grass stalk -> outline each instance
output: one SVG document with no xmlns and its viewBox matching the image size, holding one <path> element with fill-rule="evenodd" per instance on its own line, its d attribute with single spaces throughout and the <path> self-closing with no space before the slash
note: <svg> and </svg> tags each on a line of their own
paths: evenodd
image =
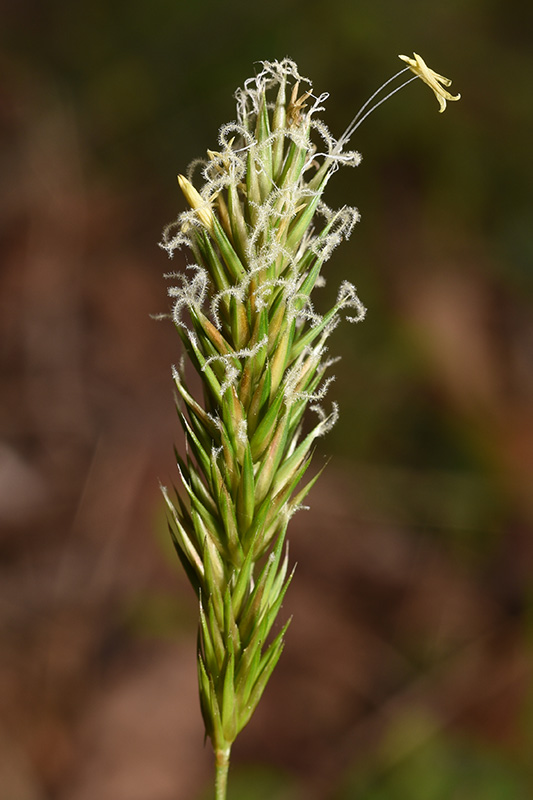
<svg viewBox="0 0 533 800">
<path fill-rule="evenodd" d="M 215 800 L 226 800 L 231 747 L 228 747 L 224 750 L 219 750 L 215 752 Z"/>
<path fill-rule="evenodd" d="M 186 351 L 180 368 L 173 368 L 178 413 L 185 439 L 185 455 L 176 453 L 182 490 L 174 496 L 164 489 L 173 544 L 200 603 L 197 661 L 201 712 L 215 753 L 215 800 L 226 799 L 231 744 L 252 716 L 282 652 L 288 623 L 272 632 L 291 578 L 285 539 L 288 524 L 318 476 L 305 479 L 317 438 L 328 432 L 338 417 L 335 403 L 329 411 L 322 406 L 333 377 L 326 375 L 333 362 L 327 355 L 327 339 L 342 317 L 354 323 L 363 319 L 365 310 L 352 283 L 342 282 L 334 306 L 321 314 L 316 311 L 312 297 L 323 281 L 323 270 L 335 247 L 351 233 L 360 215 L 349 206 L 333 212 L 322 200 L 330 177 L 340 165 L 357 166 L 360 154 L 345 147 L 362 118 L 360 113 L 337 141 L 316 117 L 326 96 L 314 97 L 310 82 L 299 74 L 296 64 L 288 59 L 268 63 L 237 92 L 237 120 L 220 128 L 219 151 L 209 151 L 201 169 L 201 190 L 194 188 L 192 171 L 178 181 L 190 209 L 164 231 L 162 245 L 171 257 L 180 247 L 190 255 L 185 272 L 171 273 L 172 318 Z M 453 97 L 441 87 L 450 81 L 432 72 L 417 54 L 408 67 L 434 90 L 441 105 Z M 202 398 L 194 397 L 187 385 L 186 369 L 194 370 L 202 383 Z M 318 421 L 302 434 L 302 422 L 307 406 L 318 412 Z M 366 117 L 381 101 L 361 109 Z"/>
</svg>

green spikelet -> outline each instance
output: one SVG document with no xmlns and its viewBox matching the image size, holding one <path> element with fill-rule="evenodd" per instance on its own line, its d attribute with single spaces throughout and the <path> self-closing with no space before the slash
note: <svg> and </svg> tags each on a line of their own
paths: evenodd
<svg viewBox="0 0 533 800">
<path fill-rule="evenodd" d="M 201 191 L 192 186 L 192 172 L 177 179 L 190 208 L 165 230 L 161 246 L 172 256 L 176 248 L 187 248 L 192 255 L 186 273 L 168 275 L 180 282 L 168 290 L 174 303 L 172 316 L 190 363 L 203 383 L 203 400 L 193 397 L 186 384 L 185 368 L 172 371 L 178 395 L 178 413 L 185 437 L 187 459 L 176 457 L 183 490 L 173 497 L 163 488 L 172 540 L 185 571 L 199 599 L 198 670 L 201 711 L 214 749 L 216 768 L 216 800 L 225 800 L 231 744 L 252 716 L 282 651 L 287 622 L 276 635 L 270 635 L 290 580 L 285 542 L 287 524 L 319 476 L 304 481 L 316 438 L 327 432 L 337 419 L 336 407 L 328 414 L 319 406 L 333 377 L 324 377 L 331 363 L 324 359 L 326 342 L 344 310 L 353 309 L 349 322 L 363 320 L 365 311 L 352 284 L 342 282 L 335 305 L 322 316 L 315 311 L 310 297 L 322 279 L 321 270 L 336 246 L 350 234 L 359 217 L 356 209 L 346 207 L 334 212 L 323 203 L 322 194 L 332 173 L 341 165 L 357 166 L 360 154 L 344 149 L 360 124 L 389 97 L 418 77 L 434 91 L 443 112 L 447 100 L 459 100 L 445 89 L 452 81 L 432 71 L 417 54 L 399 57 L 409 65 L 390 78 L 365 102 L 338 141 L 315 116 L 327 95 L 314 97 L 309 80 L 301 77 L 293 61 L 263 62 L 263 69 L 237 92 L 237 120 L 220 128 L 220 152 L 208 151 L 201 173 Z M 303 416 L 310 402 L 320 421 L 304 436 L 300 434 Z M 392 81 L 410 70 L 414 75 L 380 98 Z"/>
<path fill-rule="evenodd" d="M 203 383 L 203 399 L 194 398 L 185 384 L 185 368 L 173 371 L 188 457 L 178 461 L 183 490 L 175 501 L 165 492 L 174 545 L 199 598 L 198 670 L 202 715 L 217 758 L 217 797 L 224 797 L 222 785 L 232 742 L 250 719 L 281 653 L 288 622 L 275 636 L 269 637 L 290 581 L 285 541 L 287 524 L 315 480 L 302 482 L 310 463 L 315 439 L 327 432 L 337 417 L 335 408 L 329 414 L 319 409 L 319 421 L 305 437 L 300 436 L 300 424 L 307 405 L 321 401 L 331 380 L 324 377 L 329 362 L 323 360 L 325 344 L 343 309 L 355 308 L 354 320 L 363 319 L 364 310 L 351 284 L 343 283 L 335 306 L 322 317 L 314 310 L 310 296 L 334 247 L 349 235 L 359 216 L 355 209 L 345 208 L 333 213 L 320 199 L 331 173 L 342 163 L 357 165 L 359 154 L 345 151 L 314 118 L 320 99 L 314 102 L 308 81 L 300 77 L 293 61 L 264 63 L 261 73 L 237 92 L 237 121 L 221 128 L 219 152 L 209 151 L 202 170 L 203 187 L 199 191 L 182 175 L 178 180 L 190 207 L 165 233 L 162 245 L 171 255 L 177 247 L 187 247 L 193 255 L 187 271 L 169 292 L 174 301 L 173 317 L 191 364 Z"/>
</svg>

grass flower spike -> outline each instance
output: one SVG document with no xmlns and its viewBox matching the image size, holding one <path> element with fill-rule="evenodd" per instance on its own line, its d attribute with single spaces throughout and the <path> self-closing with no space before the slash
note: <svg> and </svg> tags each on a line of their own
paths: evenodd
<svg viewBox="0 0 533 800">
<path fill-rule="evenodd" d="M 285 538 L 289 518 L 300 509 L 316 477 L 306 480 L 316 439 L 328 432 L 338 417 L 335 403 L 328 410 L 322 405 L 333 377 L 327 375 L 333 362 L 327 355 L 327 339 L 342 317 L 357 323 L 366 313 L 351 282 L 342 282 L 334 306 L 319 314 L 312 299 L 314 289 L 323 283 L 322 271 L 336 246 L 350 235 L 360 216 L 355 208 L 330 209 L 321 198 L 331 176 L 341 165 L 358 166 L 361 156 L 346 146 L 355 128 L 383 99 L 367 111 L 368 101 L 338 141 L 317 117 L 327 95 L 316 96 L 292 60 L 268 62 L 237 93 L 237 120 L 221 127 L 218 150 L 193 163 L 179 184 L 190 208 L 165 230 L 161 245 L 172 256 L 177 248 L 189 252 L 186 273 L 171 273 L 172 317 L 187 356 L 173 371 L 179 418 L 184 431 L 185 451 L 176 455 L 182 490 L 164 491 L 173 543 L 199 601 L 198 670 L 201 711 L 216 756 L 216 800 L 224 800 L 231 745 L 252 715 L 281 654 L 288 623 L 273 631 L 291 576 Z M 187 358 L 201 385 L 201 399 L 186 370 Z M 319 415 L 315 424 L 302 426 L 308 406 Z"/>
<path fill-rule="evenodd" d="M 446 101 L 456 101 L 460 99 L 461 95 L 459 94 L 455 96 L 451 95 L 444 87 L 449 87 L 453 81 L 435 72 L 427 66 L 423 59 L 417 53 L 413 53 L 414 59 L 404 55 L 399 55 L 399 58 L 407 63 L 411 71 L 432 89 L 440 105 L 440 114 L 446 109 Z"/>
</svg>

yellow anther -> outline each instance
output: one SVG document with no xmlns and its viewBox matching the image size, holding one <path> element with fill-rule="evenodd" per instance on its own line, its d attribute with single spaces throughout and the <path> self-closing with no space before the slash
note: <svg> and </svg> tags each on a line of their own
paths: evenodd
<svg viewBox="0 0 533 800">
<path fill-rule="evenodd" d="M 444 87 L 450 86 L 452 81 L 430 69 L 418 54 L 413 53 L 414 59 L 404 55 L 399 55 L 399 58 L 406 62 L 413 73 L 431 88 L 435 95 L 440 105 L 440 114 L 446 109 L 446 100 L 455 101 L 460 99 L 460 93 L 455 96 L 451 95 Z"/>
<path fill-rule="evenodd" d="M 196 211 L 197 216 L 207 229 L 212 231 L 214 223 L 214 216 L 208 202 L 204 199 L 187 178 L 182 175 L 178 175 L 178 183 L 187 201 L 192 209 Z"/>
</svg>

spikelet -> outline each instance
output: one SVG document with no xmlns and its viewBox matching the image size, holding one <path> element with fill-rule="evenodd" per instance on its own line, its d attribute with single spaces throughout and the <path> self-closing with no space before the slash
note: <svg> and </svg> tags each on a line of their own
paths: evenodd
<svg viewBox="0 0 533 800">
<path fill-rule="evenodd" d="M 323 281 L 320 271 L 336 246 L 351 233 L 359 215 L 355 208 L 329 209 L 321 199 L 326 183 L 339 164 L 358 165 L 361 156 L 345 150 L 314 117 L 326 96 L 315 98 L 308 81 L 300 76 L 293 61 L 269 62 L 237 92 L 237 120 L 220 128 L 219 151 L 210 151 L 201 166 L 201 189 L 193 188 L 193 174 L 178 179 L 190 209 L 165 231 L 162 245 L 171 256 L 176 248 L 187 247 L 192 256 L 187 272 L 169 292 L 174 302 L 173 318 L 191 364 L 200 376 L 205 394 L 202 401 L 191 396 L 183 369 L 174 369 L 179 414 L 186 441 L 187 459 L 177 458 L 183 490 L 173 498 L 165 491 L 174 545 L 200 602 L 198 669 L 201 706 L 207 734 L 211 738 L 219 766 L 227 762 L 231 744 L 251 717 L 281 653 L 287 622 L 274 638 L 269 636 L 291 578 L 285 541 L 288 520 L 298 510 L 315 479 L 305 482 L 315 439 L 328 431 L 337 417 L 336 406 L 329 413 L 319 407 L 332 378 L 324 376 L 332 362 L 325 359 L 326 341 L 345 310 L 354 322 L 363 319 L 365 311 L 352 284 L 342 283 L 335 306 L 320 316 L 311 301 L 312 290 Z M 319 420 L 304 437 L 300 434 L 303 415 L 310 402 L 319 412 Z"/>
<path fill-rule="evenodd" d="M 218 151 L 207 151 L 207 159 L 193 162 L 187 176 L 178 176 L 179 184 L 190 209 L 165 229 L 161 245 L 171 257 L 177 248 L 187 248 L 192 256 L 186 274 L 169 274 L 179 282 L 168 290 L 173 302 L 172 317 L 189 360 L 204 386 L 202 402 L 190 393 L 183 364 L 173 372 L 186 447 L 186 459 L 176 454 L 182 489 L 173 497 L 163 488 L 174 546 L 199 600 L 198 670 L 201 710 L 215 752 L 217 800 L 225 799 L 230 749 L 233 741 L 250 719 L 281 654 L 287 622 L 274 637 L 270 635 L 291 578 L 285 541 L 288 520 L 300 507 L 317 477 L 305 481 L 315 440 L 329 430 L 338 417 L 335 403 L 329 413 L 320 405 L 334 377 L 325 375 L 335 359 L 325 358 L 327 339 L 343 315 L 351 323 L 364 319 L 365 310 L 352 283 L 342 282 L 334 307 L 321 316 L 313 306 L 312 291 L 323 283 L 322 268 L 336 246 L 350 235 L 359 217 L 356 208 L 329 209 L 321 199 L 329 178 L 340 165 L 357 166 L 361 155 L 345 149 L 352 135 L 367 116 L 398 91 L 419 77 L 435 92 L 442 112 L 448 100 L 458 100 L 445 89 L 451 81 L 435 72 L 417 55 L 399 57 L 409 65 L 391 77 L 365 102 L 338 141 L 316 117 L 327 95 L 314 96 L 309 80 L 301 77 L 293 61 L 263 62 L 261 71 L 237 92 L 237 120 L 220 128 Z M 303 416 L 308 406 L 318 413 L 318 421 L 305 436 L 301 434 Z M 390 84 L 409 70 L 416 74 L 379 98 Z M 201 190 L 193 186 L 193 172 L 201 166 Z"/>
</svg>

